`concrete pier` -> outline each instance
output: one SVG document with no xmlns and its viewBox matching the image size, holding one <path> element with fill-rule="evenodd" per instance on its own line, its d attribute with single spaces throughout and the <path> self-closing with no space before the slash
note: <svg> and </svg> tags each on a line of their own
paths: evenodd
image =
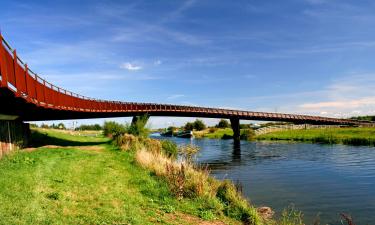
<svg viewBox="0 0 375 225">
<path fill-rule="evenodd" d="M 239 118 L 230 118 L 231 125 L 233 132 L 233 138 L 235 143 L 239 143 L 240 141 L 240 123 Z"/>
<path fill-rule="evenodd" d="M 0 120 L 0 158 L 1 158 L 6 154 L 17 149 L 23 148 L 27 146 L 30 136 L 30 129 L 29 124 L 23 123 L 22 121 L 18 120 Z"/>
</svg>

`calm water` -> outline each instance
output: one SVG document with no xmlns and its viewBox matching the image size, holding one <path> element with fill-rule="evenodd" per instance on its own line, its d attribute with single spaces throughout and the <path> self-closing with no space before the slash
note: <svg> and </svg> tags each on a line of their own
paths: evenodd
<svg viewBox="0 0 375 225">
<path fill-rule="evenodd" d="M 306 223 L 310 225 L 318 214 L 322 224 L 341 224 L 339 213 L 346 212 L 352 215 L 357 225 L 375 225 L 375 147 L 358 147 L 338 145 L 328 145 L 297 143 L 263 142 L 241 142 L 240 149 L 234 148 L 232 140 L 189 139 L 171 138 L 179 144 L 192 143 L 201 147 L 201 151 L 197 158 L 197 162 L 210 165 L 214 177 L 221 179 L 230 179 L 234 181 L 238 181 L 242 184 L 244 194 L 257 206 L 270 206 L 278 213 L 288 205 L 294 204 L 296 208 L 303 211 Z"/>
</svg>

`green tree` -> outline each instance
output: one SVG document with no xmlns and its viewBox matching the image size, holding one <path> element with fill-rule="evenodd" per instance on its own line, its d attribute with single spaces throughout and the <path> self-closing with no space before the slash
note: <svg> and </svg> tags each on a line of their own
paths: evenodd
<svg viewBox="0 0 375 225">
<path fill-rule="evenodd" d="M 206 129 L 206 126 L 202 120 L 197 119 L 194 123 L 194 129 L 197 129 L 195 130 L 200 131 Z"/>
<path fill-rule="evenodd" d="M 188 131 L 192 131 L 194 128 L 194 124 L 190 122 L 187 122 L 184 127 L 184 130 Z"/>
<path fill-rule="evenodd" d="M 229 128 L 230 126 L 229 122 L 226 120 L 225 119 L 221 119 L 217 125 L 215 126 L 218 128 Z"/>
<path fill-rule="evenodd" d="M 125 133 L 126 133 L 127 129 L 126 126 L 123 125 L 115 122 L 113 121 L 106 121 L 104 124 L 103 128 L 104 132 L 104 135 L 109 136 L 116 137 Z"/>
</svg>

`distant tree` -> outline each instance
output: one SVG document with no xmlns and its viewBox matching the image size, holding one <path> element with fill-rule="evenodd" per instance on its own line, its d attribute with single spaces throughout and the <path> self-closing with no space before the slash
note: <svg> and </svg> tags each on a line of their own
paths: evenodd
<svg viewBox="0 0 375 225">
<path fill-rule="evenodd" d="M 93 124 L 95 125 L 81 125 L 75 129 L 78 130 L 94 130 L 96 131 L 101 130 L 103 129 L 101 125 L 97 124 Z"/>
<path fill-rule="evenodd" d="M 66 128 L 64 124 L 63 123 L 59 123 L 57 126 L 57 129 L 60 129 L 65 130 Z"/>
<path fill-rule="evenodd" d="M 202 120 L 197 119 L 194 123 L 193 125 L 195 130 L 200 131 L 206 129 L 206 126 Z"/>
<path fill-rule="evenodd" d="M 50 127 L 46 124 L 42 124 L 41 127 L 41 128 L 45 128 L 48 129 Z"/>
<path fill-rule="evenodd" d="M 31 123 L 30 126 L 30 128 L 37 128 L 40 127 L 36 124 Z"/>
<path fill-rule="evenodd" d="M 221 119 L 217 125 L 215 126 L 218 128 L 226 128 L 230 127 L 230 125 L 228 121 L 224 119 Z"/>
<path fill-rule="evenodd" d="M 175 132 L 173 131 L 176 130 L 176 127 L 172 126 L 170 126 L 166 129 L 169 131 Z"/>
<path fill-rule="evenodd" d="M 188 131 L 192 131 L 194 128 L 194 124 L 190 122 L 187 122 L 184 127 L 184 130 Z"/>
</svg>

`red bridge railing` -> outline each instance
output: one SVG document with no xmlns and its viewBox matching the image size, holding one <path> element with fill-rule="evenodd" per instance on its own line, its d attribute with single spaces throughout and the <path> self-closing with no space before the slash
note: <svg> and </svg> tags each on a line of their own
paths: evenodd
<svg viewBox="0 0 375 225">
<path fill-rule="evenodd" d="M 16 50 L 13 50 L 0 34 L 1 43 L 0 46 L 0 63 L 1 81 L 0 86 L 8 88 L 15 92 L 17 96 L 25 99 L 29 102 L 43 107 L 61 109 L 66 109 L 76 111 L 96 111 L 100 110 L 102 112 L 106 110 L 110 111 L 115 110 L 120 110 L 120 106 L 123 105 L 118 102 L 108 101 L 104 101 L 83 96 L 53 85 L 39 76 L 31 70 L 28 67 L 17 55 Z"/>
</svg>

